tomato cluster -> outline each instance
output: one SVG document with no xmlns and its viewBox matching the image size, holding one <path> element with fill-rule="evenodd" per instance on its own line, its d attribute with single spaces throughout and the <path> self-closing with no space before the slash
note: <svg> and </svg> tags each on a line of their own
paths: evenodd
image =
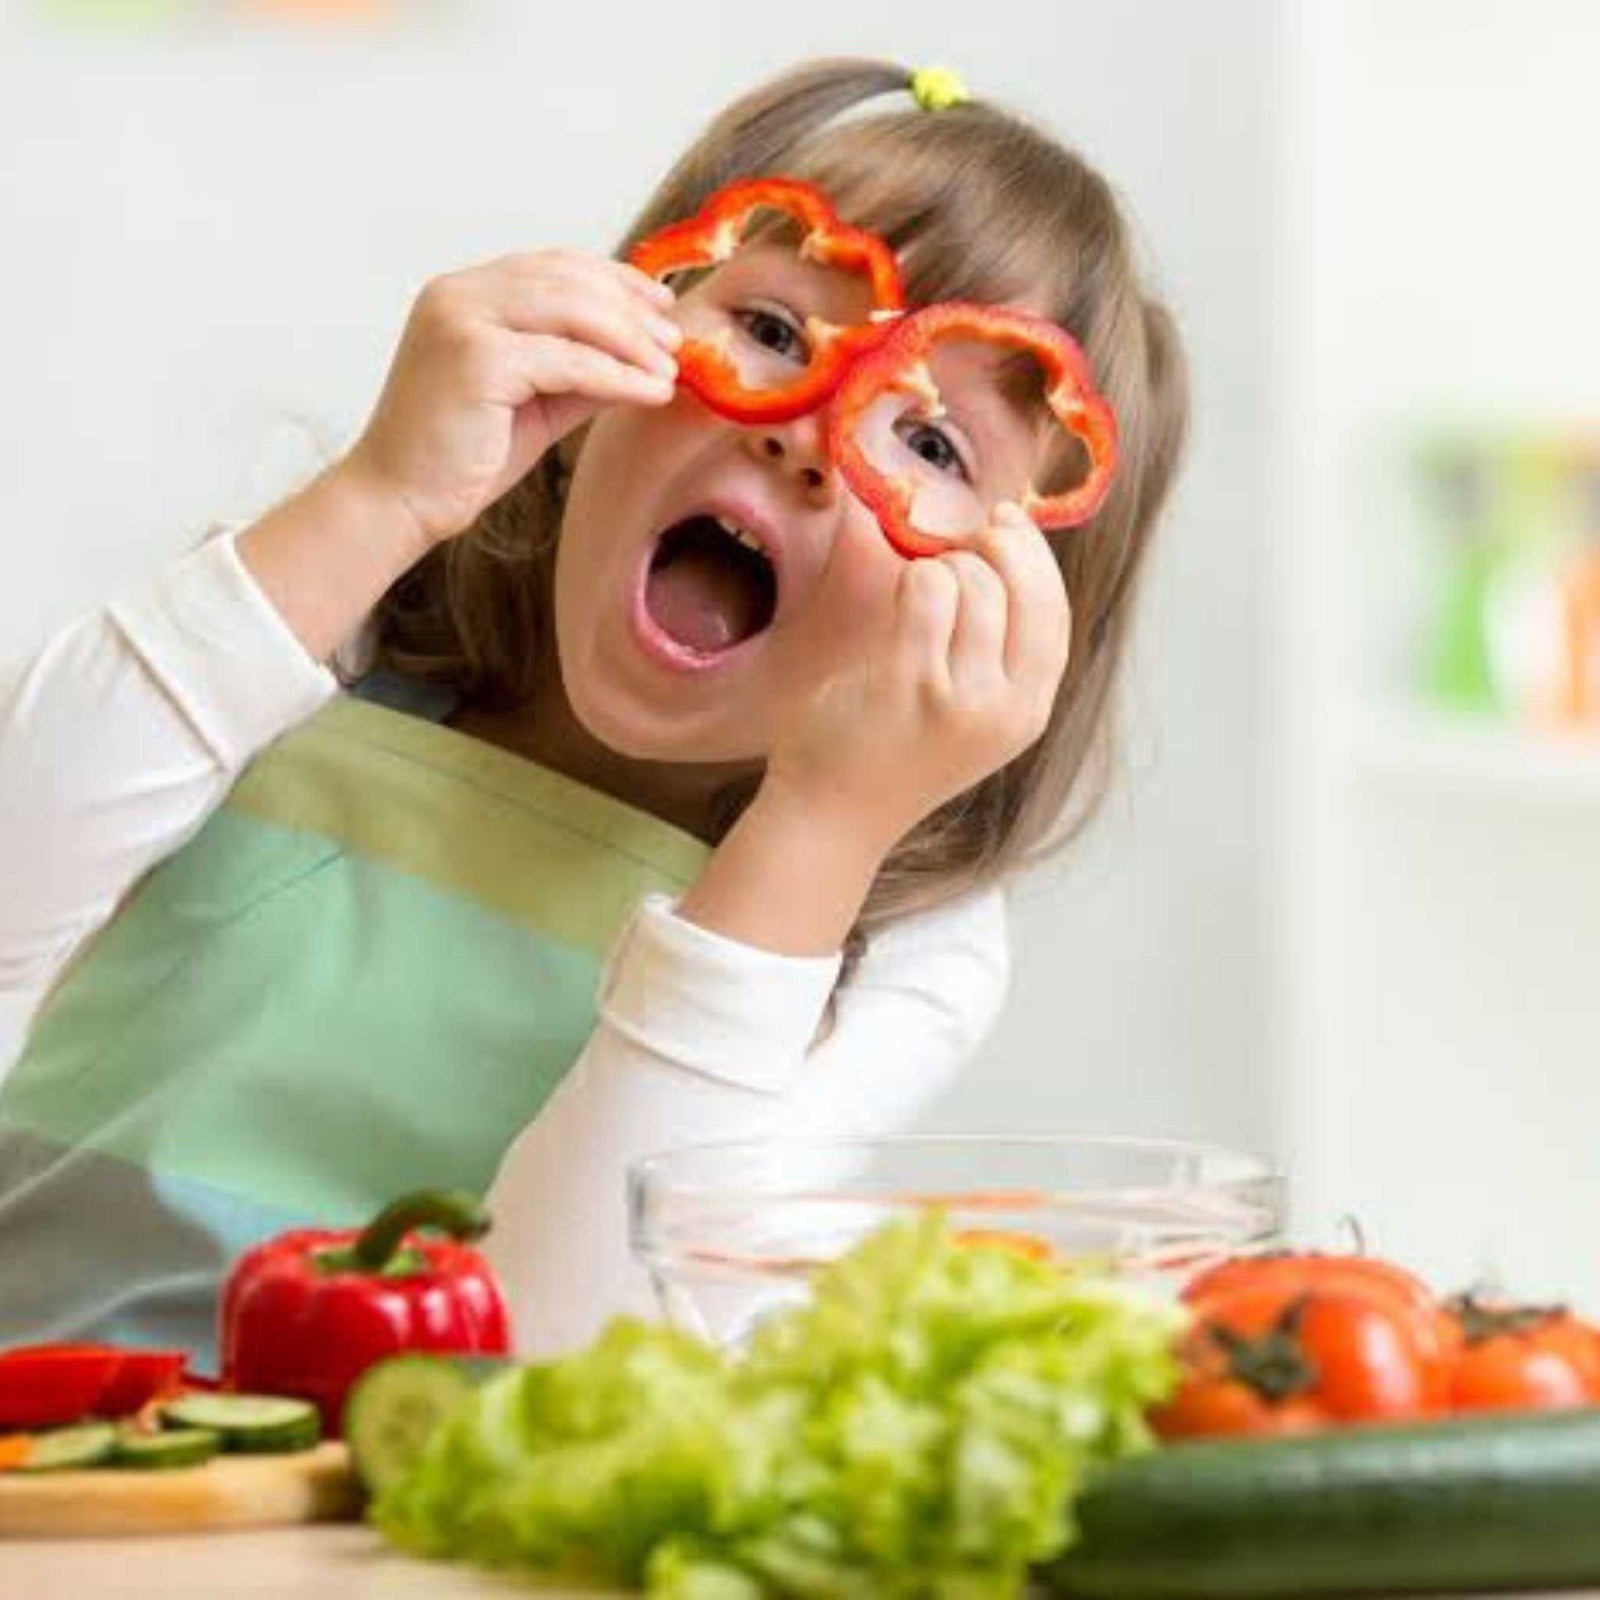
<svg viewBox="0 0 1600 1600">
<path fill-rule="evenodd" d="M 1600 1330 L 1561 1307 L 1530 1307 L 1488 1303 L 1468 1295 L 1441 1301 L 1419 1278 L 1393 1263 L 1357 1255 L 1287 1253 L 1227 1260 L 1195 1278 L 1183 1294 L 1195 1317 L 1183 1346 L 1184 1376 L 1174 1396 L 1151 1415 L 1156 1432 L 1169 1439 L 1222 1434 L 1302 1433 L 1345 1423 L 1413 1420 L 1469 1411 L 1600 1405 Z"/>
</svg>

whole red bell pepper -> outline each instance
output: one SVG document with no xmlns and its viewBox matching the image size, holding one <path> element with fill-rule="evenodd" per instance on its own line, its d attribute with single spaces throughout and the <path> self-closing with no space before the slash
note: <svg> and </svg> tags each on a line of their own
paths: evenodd
<svg viewBox="0 0 1600 1600">
<path fill-rule="evenodd" d="M 252 1248 L 237 1261 L 225 1285 L 220 1310 L 224 1386 L 229 1389 L 303 1397 L 318 1405 L 327 1434 L 340 1435 L 344 1398 L 355 1380 L 376 1360 L 407 1350 L 500 1355 L 510 1352 L 509 1316 L 502 1293 L 485 1259 L 467 1243 L 488 1231 L 488 1215 L 476 1197 L 455 1191 L 428 1190 L 405 1196 L 384 1209 L 364 1230 L 299 1229 Z M 416 1237 L 413 1230 L 427 1227 L 443 1231 L 443 1239 Z"/>
<path fill-rule="evenodd" d="M 751 218 L 761 210 L 782 212 L 801 225 L 801 257 L 865 276 L 871 288 L 874 306 L 872 320 L 843 327 L 812 317 L 806 324 L 812 357 L 794 383 L 769 389 L 746 386 L 725 347 L 708 340 L 688 339 L 678 351 L 679 379 L 716 413 L 744 425 L 786 422 L 811 412 L 828 399 L 854 360 L 882 339 L 886 323 L 904 308 L 904 288 L 894 251 L 876 234 L 845 224 L 820 190 L 800 180 L 774 177 L 737 181 L 715 192 L 694 216 L 659 230 L 636 245 L 628 257 L 634 266 L 655 278 L 721 263 L 738 251 Z"/>
<path fill-rule="evenodd" d="M 857 496 L 873 510 L 887 538 L 902 554 L 912 557 L 937 554 L 951 543 L 916 527 L 907 485 L 887 477 L 866 457 L 857 432 L 864 413 L 882 395 L 898 390 L 914 395 L 927 415 L 939 414 L 939 393 L 927 363 L 930 352 L 944 339 L 981 341 L 1029 353 L 1044 371 L 1046 404 L 1061 427 L 1081 440 L 1089 460 L 1089 471 L 1076 487 L 1047 497 L 1028 490 L 1021 506 L 1041 528 L 1073 527 L 1090 519 L 1105 501 L 1118 463 L 1118 432 L 1113 409 L 1094 387 L 1088 361 L 1077 341 L 1052 321 L 1011 307 L 952 301 L 927 306 L 905 316 L 853 364 L 830 401 L 828 424 L 828 451 Z"/>
</svg>

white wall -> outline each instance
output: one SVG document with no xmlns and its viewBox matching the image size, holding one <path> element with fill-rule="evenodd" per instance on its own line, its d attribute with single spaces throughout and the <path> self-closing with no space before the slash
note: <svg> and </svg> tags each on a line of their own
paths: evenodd
<svg viewBox="0 0 1600 1600">
<path fill-rule="evenodd" d="M 1264 1059 L 1270 996 L 1261 889 L 1268 836 L 1262 726 L 1272 371 L 1274 11 L 1268 0 L 1145 0 L 1102 7 L 1049 0 L 929 0 L 914 11 L 871 12 L 854 0 L 814 0 L 799 11 L 702 0 L 635 8 L 526 6 L 513 0 L 435 0 L 442 24 L 379 36 L 227 26 L 156 37 L 45 33 L 16 9 L 0 20 L 0 539 L 0 651 L 11 653 L 187 544 L 212 517 L 249 509 L 292 458 L 282 419 L 309 413 L 337 443 L 360 423 L 409 300 L 425 276 L 481 256 L 559 240 L 603 248 L 702 117 L 737 90 L 802 54 L 887 53 L 957 65 L 974 87 L 1044 117 L 1101 163 L 1123 192 L 1189 335 L 1199 406 L 1193 459 L 1152 577 L 1136 687 L 1129 783 L 1093 841 L 1021 899 L 1016 994 L 996 1041 L 938 1119 L 942 1124 L 1152 1130 L 1260 1143 L 1268 1136 Z"/>
<path fill-rule="evenodd" d="M 1357 1212 L 1372 1243 L 1452 1287 L 1489 1274 L 1526 1298 L 1569 1297 L 1600 1308 L 1600 1279 L 1588 1227 L 1600 1195 L 1595 949 L 1600 945 L 1600 744 L 1551 751 L 1515 729 L 1462 732 L 1418 714 L 1378 717 L 1409 690 L 1406 573 L 1424 539 L 1403 490 L 1410 450 L 1431 429 L 1596 426 L 1600 217 L 1594 205 L 1594 84 L 1600 60 L 1600 10 L 1586 0 L 1350 0 L 1337 6 L 1299 0 L 1289 57 L 1291 163 L 1300 181 L 1290 207 L 1289 402 L 1293 465 L 1283 518 L 1283 611 L 1292 681 L 1285 699 L 1286 807 L 1296 870 L 1283 880 L 1292 948 L 1285 1135 L 1307 1216 Z"/>
</svg>

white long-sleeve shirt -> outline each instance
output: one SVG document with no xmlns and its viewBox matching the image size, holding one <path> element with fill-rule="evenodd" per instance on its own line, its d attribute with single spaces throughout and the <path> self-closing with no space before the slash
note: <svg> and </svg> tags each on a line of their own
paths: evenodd
<svg viewBox="0 0 1600 1600">
<path fill-rule="evenodd" d="M 872 938 L 825 1039 L 812 1043 L 840 961 L 784 956 L 730 940 L 678 917 L 665 897 L 646 899 L 618 937 L 604 968 L 595 1030 L 558 1092 L 509 1148 L 489 1197 L 497 1222 L 489 1247 L 510 1296 L 521 1345 L 532 1354 L 572 1346 L 617 1310 L 650 1310 L 644 1274 L 627 1253 L 623 1173 L 635 1158 L 677 1145 L 782 1132 L 878 1133 L 905 1127 L 970 1056 L 998 1011 L 1009 971 L 1002 896 L 991 889 L 903 919 Z M 22 661 L 0 669 L 0 996 L 14 1003 L 41 998 L 107 922 L 133 884 L 195 834 L 254 755 L 338 693 L 334 676 L 312 660 L 222 536 L 172 564 L 141 595 L 90 614 Z"/>
</svg>

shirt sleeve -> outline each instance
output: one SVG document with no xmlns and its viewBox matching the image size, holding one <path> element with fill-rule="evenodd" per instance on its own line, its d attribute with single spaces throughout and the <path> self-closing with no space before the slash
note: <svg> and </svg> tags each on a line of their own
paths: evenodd
<svg viewBox="0 0 1600 1600">
<path fill-rule="evenodd" d="M 678 918 L 665 898 L 648 898 L 619 939 L 601 984 L 599 1023 L 570 1075 L 505 1156 L 488 1201 L 496 1222 L 487 1247 L 510 1297 L 519 1350 L 542 1357 L 583 1344 L 615 1313 L 655 1314 L 649 1283 L 629 1250 L 626 1169 L 642 1157 L 679 1145 L 782 1134 L 876 1135 L 906 1128 L 970 1058 L 999 1012 L 1010 974 L 1003 894 L 992 887 L 900 920 L 875 934 L 840 998 L 832 1030 L 814 1038 L 840 965 L 837 958 L 794 958 L 747 947 Z"/>
<path fill-rule="evenodd" d="M 110 918 L 122 896 L 144 873 L 187 841 L 219 803 L 243 766 L 272 739 L 317 709 L 338 690 L 334 676 L 312 659 L 240 562 L 231 531 L 190 552 L 167 569 L 141 594 L 88 615 L 52 638 L 33 656 L 0 667 L 0 945 L 0 994 L 12 1007 L 45 991 L 79 946 Z"/>
</svg>

